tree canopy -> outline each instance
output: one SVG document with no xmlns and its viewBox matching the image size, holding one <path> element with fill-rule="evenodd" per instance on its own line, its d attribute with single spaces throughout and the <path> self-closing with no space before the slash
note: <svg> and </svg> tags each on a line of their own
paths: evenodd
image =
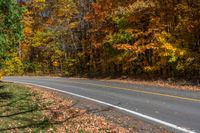
<svg viewBox="0 0 200 133">
<path fill-rule="evenodd" d="M 23 0 L 15 1 L 17 0 L 0 0 L 0 51 L 1 69 L 8 75 L 32 73 L 37 74 L 59 73 L 66 76 L 80 75 L 95 76 L 119 76 L 123 75 L 134 76 L 157 77 L 178 77 L 190 79 L 200 79 L 200 0 L 118 0 L 98 0 L 94 1 L 82 0 L 31 0 L 27 1 Z"/>
</svg>

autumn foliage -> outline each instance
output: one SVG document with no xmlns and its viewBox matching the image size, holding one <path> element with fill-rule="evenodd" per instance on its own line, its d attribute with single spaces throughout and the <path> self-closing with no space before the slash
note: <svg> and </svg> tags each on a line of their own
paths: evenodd
<svg viewBox="0 0 200 133">
<path fill-rule="evenodd" d="M 87 0 L 53 0 L 49 1 L 41 0 L 31 0 L 26 2 L 22 0 L 14 4 L 15 6 L 10 13 L 17 12 L 19 18 L 13 21 L 11 16 L 6 16 L 8 8 L 4 8 L 6 5 L 13 4 L 15 0 L 9 0 L 11 3 L 6 3 L 0 0 L 0 21 L 5 23 L 1 24 L 0 43 L 1 50 L 0 57 L 1 62 L 0 67 L 5 70 L 8 75 L 19 74 L 25 74 L 29 73 L 40 74 L 59 73 L 66 76 L 78 75 L 99 76 L 119 76 L 123 75 L 134 76 L 165 77 L 178 77 L 196 80 L 200 78 L 200 13 L 200 1 L 196 0 L 193 1 L 183 0 L 98 0 L 95 2 L 90 2 Z M 6 19 L 10 19 L 11 24 L 15 24 L 20 29 L 13 29 L 12 26 L 6 26 Z M 23 36 L 21 33 L 21 25 L 23 28 Z M 17 67 L 12 68 L 11 65 L 17 65 Z M 13 69 L 7 70 L 8 66 Z M 9 40 L 8 43 L 5 39 Z M 17 36 L 11 36 L 12 34 Z"/>
</svg>

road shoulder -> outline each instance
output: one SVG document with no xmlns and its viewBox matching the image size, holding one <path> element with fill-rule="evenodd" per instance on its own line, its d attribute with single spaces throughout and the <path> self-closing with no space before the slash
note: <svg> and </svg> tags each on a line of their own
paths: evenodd
<svg viewBox="0 0 200 133">
<path fill-rule="evenodd" d="M 169 131 L 163 127 L 147 122 L 144 121 L 129 115 L 130 114 L 125 114 L 114 109 L 94 102 L 83 99 L 78 98 L 73 96 L 57 92 L 51 90 L 47 90 L 43 88 L 39 87 L 29 86 L 30 87 L 35 91 L 42 94 L 47 94 L 53 98 L 54 99 L 58 99 L 62 101 L 71 101 L 73 106 L 73 109 L 77 110 L 81 110 L 87 112 L 89 116 L 90 115 L 96 117 L 102 118 L 103 119 L 112 125 L 115 125 L 115 130 L 116 129 L 118 129 L 116 127 L 120 127 L 120 128 L 125 130 L 123 131 L 122 130 L 120 131 L 119 130 L 116 132 L 130 132 L 147 133 L 151 132 L 154 133 L 161 133 L 159 132 L 166 133 L 170 133 L 170 131 Z"/>
</svg>

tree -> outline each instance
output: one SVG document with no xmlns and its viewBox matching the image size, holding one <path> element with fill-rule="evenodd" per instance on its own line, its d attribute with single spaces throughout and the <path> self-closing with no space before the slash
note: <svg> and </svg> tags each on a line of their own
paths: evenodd
<svg viewBox="0 0 200 133">
<path fill-rule="evenodd" d="M 19 52 L 19 44 L 20 42 L 23 38 L 23 26 L 21 22 L 21 18 L 24 10 L 24 8 L 19 5 L 16 0 L 0 0 L 0 48 L 1 46 L 0 53 L 0 67 L 1 69 L 4 65 L 6 68 L 6 65 L 4 63 L 7 61 L 12 60 L 12 54 Z M 9 65 L 13 65 L 15 64 L 11 64 Z"/>
<path fill-rule="evenodd" d="M 5 61 L 11 58 L 15 59 L 3 64 L 9 64 L 17 60 L 13 57 L 19 55 L 18 59 L 26 65 L 21 66 L 18 62 L 19 69 L 25 69 L 26 72 L 45 73 L 61 73 L 67 75 L 84 74 L 90 76 L 119 76 L 123 75 L 143 77 L 181 77 L 198 79 L 200 74 L 200 65 L 199 67 L 200 58 L 199 54 L 200 50 L 200 29 L 200 0 L 156 0 L 152 1 L 148 0 L 79 0 L 31 0 L 27 1 L 21 0 L 18 4 L 11 0 L 8 2 L 1 0 L 1 27 L 0 41 L 2 46 L 0 59 Z M 27 7 L 26 11 L 22 16 L 22 7 Z M 22 42 L 22 38 L 22 32 L 25 36 Z M 25 29 L 22 30 L 22 24 Z M 18 54 L 15 53 L 18 48 Z"/>
</svg>

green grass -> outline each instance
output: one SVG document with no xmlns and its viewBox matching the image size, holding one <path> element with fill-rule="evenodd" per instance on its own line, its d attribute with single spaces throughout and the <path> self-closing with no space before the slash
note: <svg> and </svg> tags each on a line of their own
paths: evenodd
<svg viewBox="0 0 200 133">
<path fill-rule="evenodd" d="M 26 87 L 15 84 L 9 83 L 0 83 L 0 131 L 1 133 L 20 132 L 45 132 L 51 128 L 52 130 L 53 128 L 52 132 L 56 132 L 54 127 L 42 113 L 42 109 L 44 105 L 41 106 L 40 101 L 40 95 L 35 93 L 33 93 L 27 88 Z"/>
</svg>

